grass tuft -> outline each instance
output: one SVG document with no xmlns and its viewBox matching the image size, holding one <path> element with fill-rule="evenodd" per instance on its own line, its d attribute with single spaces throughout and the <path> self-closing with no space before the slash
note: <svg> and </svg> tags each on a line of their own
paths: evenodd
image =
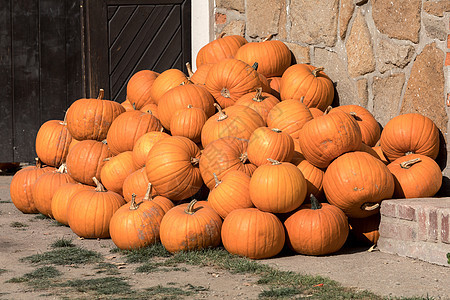
<svg viewBox="0 0 450 300">
<path fill-rule="evenodd" d="M 103 274 L 103 273 L 107 275 L 119 275 L 120 273 L 116 265 L 115 265 L 111 263 L 101 262 L 93 269 L 95 269 L 97 274 Z"/>
<path fill-rule="evenodd" d="M 0 268 L 0 275 L 6 272 L 8 272 L 8 270 Z"/>
<path fill-rule="evenodd" d="M 102 261 L 102 256 L 97 252 L 76 247 L 64 247 L 49 251 L 39 254 L 32 255 L 21 259 L 21 261 L 28 261 L 32 263 L 39 264 L 69 265 L 73 265 L 94 263 Z"/>
<path fill-rule="evenodd" d="M 10 225 L 10 227 L 17 228 L 23 228 L 28 227 L 28 225 L 17 221 L 13 222 Z"/>
<path fill-rule="evenodd" d="M 63 274 L 53 266 L 45 266 L 37 269 L 20 277 L 15 277 L 5 282 L 8 283 L 26 283 L 36 289 L 42 290 L 51 287 L 54 280 L 51 280 L 57 278 Z"/>
<path fill-rule="evenodd" d="M 176 287 L 165 287 L 161 285 L 158 285 L 153 287 L 147 288 L 145 289 L 146 293 L 144 293 L 148 296 L 158 296 L 163 298 L 161 299 L 167 299 L 166 297 L 172 297 L 168 299 L 176 299 L 176 296 L 188 296 L 192 294 L 192 292 L 183 290 L 183 289 Z"/>
<path fill-rule="evenodd" d="M 92 292 L 98 295 L 109 295 L 128 294 L 133 292 L 130 285 L 122 278 L 118 277 L 102 277 L 102 278 L 70 280 L 59 285 L 59 286 L 64 287 L 69 287 L 74 289 L 79 292 L 87 293 L 88 292 Z"/>
<path fill-rule="evenodd" d="M 34 218 L 38 220 L 46 220 L 51 218 L 47 216 L 42 214 L 39 214 L 34 217 Z"/>
<path fill-rule="evenodd" d="M 172 255 L 162 246 L 161 242 L 153 245 L 144 248 L 132 250 L 122 250 L 115 248 L 110 251 L 113 253 L 119 253 L 125 255 L 126 261 L 129 263 L 146 263 L 151 259 L 155 257 L 169 257 Z"/>
<path fill-rule="evenodd" d="M 52 248 L 60 248 L 71 247 L 75 247 L 75 246 L 72 241 L 72 239 L 68 239 L 62 238 L 61 239 L 54 241 L 51 245 Z"/>
</svg>

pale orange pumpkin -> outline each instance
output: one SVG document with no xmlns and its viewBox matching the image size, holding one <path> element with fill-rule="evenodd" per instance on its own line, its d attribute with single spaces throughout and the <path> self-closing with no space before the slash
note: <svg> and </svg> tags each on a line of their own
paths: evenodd
<svg viewBox="0 0 450 300">
<path fill-rule="evenodd" d="M 145 104 L 153 102 L 150 95 L 150 90 L 152 86 L 159 74 L 153 71 L 149 70 L 142 70 L 135 73 L 130 79 L 127 84 L 127 98 L 130 104 L 134 104 L 134 109 L 140 110 Z"/>
<path fill-rule="evenodd" d="M 50 120 L 41 125 L 36 136 L 36 154 L 44 164 L 58 168 L 66 159 L 72 139 L 72 137 L 65 122 L 57 120 Z"/>
<path fill-rule="evenodd" d="M 213 64 L 225 59 L 234 57 L 238 49 L 243 45 L 247 43 L 247 41 L 243 36 L 235 35 L 225 36 L 225 33 L 221 33 L 217 39 L 207 44 L 200 49 L 197 55 L 196 62 L 197 69 L 198 68 L 205 64 Z"/>
<path fill-rule="evenodd" d="M 171 89 L 180 85 L 180 84 L 184 84 L 188 82 L 188 79 L 185 74 L 181 71 L 177 69 L 168 69 L 160 74 L 155 80 L 152 85 L 149 91 L 149 94 L 153 102 L 158 105 L 160 100 L 163 95 Z"/>
<path fill-rule="evenodd" d="M 154 145 L 159 141 L 169 136 L 168 134 L 161 131 L 152 131 L 147 133 L 146 133 L 139 138 L 136 142 L 133 148 L 132 159 L 133 157 L 134 168 L 139 169 L 145 167 L 146 160 L 149 152 Z"/>
<path fill-rule="evenodd" d="M 134 167 L 132 156 L 132 151 L 126 151 L 121 153 L 116 156 L 105 159 L 106 161 L 102 168 L 100 173 L 101 181 L 104 186 L 107 190 L 113 191 L 121 195 L 122 195 L 123 191 L 123 184 L 126 178 L 136 170 Z"/>
</svg>

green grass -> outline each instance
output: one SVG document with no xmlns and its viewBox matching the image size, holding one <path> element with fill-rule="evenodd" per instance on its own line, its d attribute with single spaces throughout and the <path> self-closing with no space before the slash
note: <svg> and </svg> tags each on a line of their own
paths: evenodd
<svg viewBox="0 0 450 300">
<path fill-rule="evenodd" d="M 8 283 L 26 283 L 30 286 L 34 288 L 34 289 L 43 290 L 47 289 L 54 285 L 54 280 L 63 274 L 53 266 L 45 266 L 37 269 L 20 277 L 15 277 L 5 282 Z"/>
<path fill-rule="evenodd" d="M 0 275 L 6 272 L 8 272 L 8 270 L 0 268 Z"/>
<path fill-rule="evenodd" d="M 180 288 L 176 287 L 165 287 L 161 285 L 158 285 L 153 287 L 147 288 L 145 290 L 145 294 L 148 296 L 158 297 L 160 299 L 176 299 L 181 296 L 188 296 L 192 294 L 192 292 L 190 291 L 186 291 Z"/>
<path fill-rule="evenodd" d="M 96 273 L 98 274 L 115 275 L 119 275 L 120 273 L 116 265 L 110 263 L 102 262 L 101 262 L 97 264 L 97 266 L 93 269 L 97 270 Z"/>
<path fill-rule="evenodd" d="M 76 247 L 62 247 L 42 253 L 29 256 L 21 259 L 21 261 L 27 261 L 36 264 L 42 264 L 65 265 L 71 265 L 75 266 L 81 264 L 86 264 L 99 262 L 103 260 L 103 257 L 97 252 Z"/>
<path fill-rule="evenodd" d="M 86 293 L 93 293 L 99 295 L 108 295 L 129 294 L 133 292 L 130 285 L 121 277 L 101 277 L 103 278 L 85 279 L 69 280 L 59 285 L 61 287 L 68 287 L 73 289 L 79 292 Z"/>
<path fill-rule="evenodd" d="M 135 250 L 121 250 L 117 248 L 114 248 L 110 251 L 113 253 L 119 253 L 125 256 L 127 263 L 146 263 L 151 259 L 157 257 L 169 257 L 172 255 L 162 246 L 161 242 L 148 247 Z"/>
<path fill-rule="evenodd" d="M 17 228 L 24 228 L 28 227 L 28 225 L 17 221 L 13 222 L 10 225 L 10 227 Z"/>
<path fill-rule="evenodd" d="M 450 253 L 447 253 L 448 264 L 450 264 Z"/>
<path fill-rule="evenodd" d="M 54 241 L 51 245 L 52 248 L 60 248 L 71 247 L 75 247 L 75 246 L 72 241 L 72 239 L 68 239 L 62 238 L 61 239 Z"/>
<path fill-rule="evenodd" d="M 41 220 L 45 220 L 50 219 L 48 216 L 41 214 L 39 214 L 35 216 L 34 219 Z"/>
<path fill-rule="evenodd" d="M 0 204 L 8 203 L 12 203 L 12 201 L 8 200 L 0 200 Z"/>
</svg>

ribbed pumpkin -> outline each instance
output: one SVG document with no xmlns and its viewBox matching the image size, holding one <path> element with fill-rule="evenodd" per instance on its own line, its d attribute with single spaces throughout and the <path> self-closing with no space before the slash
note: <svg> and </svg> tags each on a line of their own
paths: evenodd
<svg viewBox="0 0 450 300">
<path fill-rule="evenodd" d="M 324 255 L 336 252 L 343 246 L 349 233 L 348 221 L 346 215 L 338 208 L 332 205 L 325 203 L 320 204 L 316 198 L 312 195 L 311 200 L 311 204 L 306 204 L 300 207 L 300 209 L 284 221 L 287 234 L 287 245 L 298 253 L 308 255 Z"/>
<path fill-rule="evenodd" d="M 380 160 L 382 160 L 382 159 L 379 155 L 373 148 L 369 146 L 364 143 L 361 143 L 361 148 L 358 150 L 360 151 L 368 153 L 376 158 Z"/>
<path fill-rule="evenodd" d="M 271 40 L 273 36 L 272 34 L 265 38 L 260 42 L 252 42 L 244 45 L 239 48 L 234 57 L 251 65 L 255 62 L 258 62 L 258 72 L 267 77 L 281 76 L 284 72 L 291 64 L 291 53 L 288 47 L 283 42 L 276 40 Z"/>
<path fill-rule="evenodd" d="M 392 175 L 388 168 L 379 160 L 367 153 L 358 151 L 346 153 L 340 156 L 329 165 L 325 173 L 323 181 L 324 191 L 328 202 L 340 208 L 348 216 L 354 218 L 363 218 L 377 213 L 381 201 L 392 197 L 394 190 L 394 180 Z"/>
<path fill-rule="evenodd" d="M 285 213 L 290 212 L 297 208 L 304 202 L 306 195 L 307 187 L 305 179 L 300 170 L 293 164 L 285 162 L 282 163 L 275 160 L 269 159 L 271 164 L 262 165 L 256 169 L 251 178 L 249 188 L 250 198 L 255 207 L 263 211 L 274 213 Z"/>
<path fill-rule="evenodd" d="M 221 232 L 222 220 L 218 214 L 210 207 L 202 205 L 196 206 L 197 200 L 193 199 L 188 205 L 178 205 L 167 212 L 164 216 L 161 223 L 160 232 L 161 243 L 169 252 L 173 253 L 181 251 L 199 250 L 218 246 L 221 240 L 220 236 Z"/>
<path fill-rule="evenodd" d="M 123 107 L 125 110 L 126 111 L 135 110 L 135 109 L 128 99 L 126 99 L 126 100 L 120 103 Z"/>
<path fill-rule="evenodd" d="M 267 78 L 269 85 L 272 90 L 272 94 L 279 99 L 280 99 L 280 95 L 281 79 L 283 77 L 271 77 Z"/>
<path fill-rule="evenodd" d="M 230 58 L 213 65 L 209 71 L 206 81 L 206 87 L 222 108 L 226 108 L 235 104 L 236 101 L 244 95 L 253 91 L 259 87 L 263 87 L 258 73 L 254 68 L 246 63 L 239 60 Z"/>
<path fill-rule="evenodd" d="M 162 96 L 158 106 L 158 112 L 162 124 L 166 129 L 170 130 L 170 123 L 174 115 L 177 110 L 186 108 L 189 104 L 194 107 L 202 109 L 208 117 L 212 116 L 215 112 L 214 103 L 214 99 L 205 87 L 192 84 L 183 84 L 172 89 Z"/>
<path fill-rule="evenodd" d="M 110 237 L 109 230 L 109 224 L 112 217 L 119 208 L 126 203 L 122 196 L 112 191 L 106 191 L 101 183 L 97 179 L 93 179 L 98 186 L 94 189 L 81 190 L 74 194 L 70 199 L 68 209 L 68 222 L 72 231 L 79 236 L 85 238 L 106 238 Z"/>
<path fill-rule="evenodd" d="M 434 160 L 427 156 L 418 154 L 410 154 L 396 159 L 387 166 L 394 177 L 395 187 L 393 198 L 414 198 L 433 197 L 439 190 L 442 184 L 442 173 L 438 164 Z"/>
<path fill-rule="evenodd" d="M 142 197 L 146 194 L 148 187 L 149 182 L 147 176 L 146 172 L 145 167 L 142 167 L 127 176 L 124 181 L 122 187 L 122 193 L 124 198 L 126 202 L 130 202 L 133 194 L 134 194 L 138 197 Z"/>
<path fill-rule="evenodd" d="M 148 153 L 155 144 L 162 139 L 170 136 L 168 134 L 160 131 L 154 131 L 143 134 L 137 141 L 134 146 L 132 155 L 134 166 L 137 170 L 145 166 L 146 161 Z"/>
<path fill-rule="evenodd" d="M 313 117 L 313 118 L 317 118 L 318 117 L 323 116 L 324 112 L 321 110 L 317 108 L 311 107 L 309 109 Z"/>
<path fill-rule="evenodd" d="M 215 182 L 215 186 L 209 194 L 208 199 L 209 204 L 223 219 L 232 211 L 236 209 L 254 207 L 252 201 L 251 203 L 249 192 L 250 176 L 241 171 L 233 170 L 224 175 L 221 180 L 214 174 Z"/>
<path fill-rule="evenodd" d="M 171 89 L 180 85 L 180 84 L 184 84 L 188 82 L 188 79 L 185 74 L 181 71 L 177 69 L 168 69 L 160 74 L 155 80 L 150 90 L 150 96 L 154 103 L 158 105 L 160 100 L 163 95 Z"/>
<path fill-rule="evenodd" d="M 191 81 L 197 85 L 205 85 L 207 76 L 209 71 L 213 65 L 212 63 L 204 64 L 198 67 L 196 71 L 194 73 L 192 70 L 190 63 L 186 63 L 187 71 L 188 69 L 189 79 Z"/>
<path fill-rule="evenodd" d="M 149 182 L 148 187 L 146 193 L 143 199 L 141 200 L 146 200 L 155 202 L 157 204 L 163 209 L 164 213 L 166 213 L 172 208 L 175 206 L 173 202 L 169 199 L 165 197 L 161 196 L 158 195 L 154 196 L 156 192 L 152 190 L 152 184 L 150 183 Z"/>
<path fill-rule="evenodd" d="M 285 242 L 285 231 L 281 222 L 274 214 L 261 211 L 255 208 L 248 208 L 244 209 L 238 209 L 234 210 L 228 214 L 223 223 L 221 236 L 223 245 L 227 251 L 233 254 L 244 256 L 253 259 L 261 259 L 273 257 L 281 251 Z"/>
<path fill-rule="evenodd" d="M 372 147 L 372 148 L 378 156 L 382 162 L 386 165 L 390 164 L 389 163 L 389 162 L 385 156 L 381 148 L 381 146 L 374 146 L 376 147 Z"/>
<path fill-rule="evenodd" d="M 208 118 L 203 109 L 197 108 L 189 104 L 186 108 L 177 110 L 173 116 L 170 125 L 171 134 L 174 136 L 183 136 L 188 138 L 198 144 L 201 140 L 201 135 L 202 129 Z"/>
<path fill-rule="evenodd" d="M 74 146 L 80 142 L 81 141 L 72 138 L 70 145 L 69 143 L 69 148 L 68 152 L 70 152 L 70 151 Z"/>
<path fill-rule="evenodd" d="M 36 138 L 36 154 L 44 164 L 55 167 L 59 167 L 66 159 L 69 150 L 69 146 L 72 140 L 72 137 L 67 128 L 66 123 L 58 120 L 51 120 L 44 123 L 39 129 Z"/>
<path fill-rule="evenodd" d="M 146 103 L 140 110 L 141 112 L 150 113 L 154 116 L 159 119 L 158 106 L 156 104 L 152 103 Z"/>
<path fill-rule="evenodd" d="M 235 105 L 241 105 L 249 107 L 256 111 L 260 115 L 266 124 L 268 115 L 271 109 L 280 102 L 276 97 L 268 93 L 262 92 L 262 88 L 257 88 L 256 93 L 252 92 L 244 95 L 236 101 Z"/>
<path fill-rule="evenodd" d="M 107 190 L 113 191 L 121 195 L 122 195 L 123 191 L 122 189 L 125 179 L 136 170 L 134 167 L 132 156 L 132 151 L 125 151 L 113 157 L 105 159 L 106 161 L 102 168 L 100 173 L 101 181 L 104 186 Z"/>
<path fill-rule="evenodd" d="M 92 179 L 94 177 L 100 178 L 100 173 L 103 166 L 106 162 L 105 159 L 112 156 L 112 155 L 106 142 L 102 142 L 94 140 L 83 140 L 76 144 L 70 151 L 67 157 L 66 165 L 68 174 L 75 180 L 84 184 L 95 186 L 95 184 Z"/>
<path fill-rule="evenodd" d="M 160 195 L 176 201 L 185 199 L 194 195 L 199 190 L 203 183 L 201 178 L 199 166 L 198 166 L 201 153 L 197 145 L 186 137 L 176 136 L 172 136 L 164 139 L 155 144 L 150 151 L 147 158 L 146 167 L 147 176 L 157 193 Z"/>
<path fill-rule="evenodd" d="M 152 201 L 137 199 L 135 194 L 133 194 L 130 203 L 122 206 L 115 212 L 110 221 L 109 228 L 111 239 L 118 248 L 124 250 L 130 250 L 143 248 L 156 243 L 159 239 L 160 224 L 164 215 L 163 209 L 157 204 Z"/>
<path fill-rule="evenodd" d="M 366 109 L 360 106 L 356 105 L 344 105 L 333 108 L 333 110 L 340 110 L 350 114 L 354 117 L 358 124 L 361 130 L 362 138 L 362 142 L 371 147 L 375 146 L 375 145 L 380 138 L 381 130 L 380 126 L 376 120 L 370 112 Z"/>
<path fill-rule="evenodd" d="M 247 152 L 248 142 L 247 140 L 231 137 L 226 137 L 214 141 L 207 146 L 203 151 L 199 164 L 202 178 L 208 188 L 213 189 L 215 185 L 215 180 L 213 174 L 214 172 L 221 179 L 228 172 L 232 170 L 238 170 L 243 172 L 250 176 L 251 176 L 254 171 L 257 167 L 248 160 Z"/>
<path fill-rule="evenodd" d="M 102 100 L 104 93 L 101 89 L 97 99 L 80 99 L 71 104 L 67 112 L 66 117 L 67 127 L 73 138 L 80 140 L 97 140 L 101 141 L 105 139 L 109 129 L 115 118 L 124 112 L 125 112 L 125 109 L 120 103 L 108 100 Z"/>
<path fill-rule="evenodd" d="M 265 123 L 259 114 L 249 107 L 236 105 L 230 107 L 223 110 L 221 108 L 218 104 L 214 104 L 218 109 L 220 111 L 208 119 L 203 126 L 201 136 L 201 141 L 204 148 L 213 141 L 223 137 L 233 137 L 245 139 L 249 139 L 254 130 L 265 125 Z"/>
<path fill-rule="evenodd" d="M 55 192 L 52 198 L 51 205 L 51 209 L 53 217 L 56 220 L 61 224 L 68 225 L 68 219 L 67 215 L 70 198 L 77 192 L 84 189 L 94 189 L 94 187 L 78 183 L 65 183 L 60 186 Z"/>
<path fill-rule="evenodd" d="M 159 74 L 153 71 L 147 70 L 142 70 L 135 73 L 130 79 L 127 84 L 127 98 L 130 103 L 134 105 L 135 109 L 139 110 L 146 104 L 153 101 L 150 95 L 150 90 L 152 86 Z"/>
<path fill-rule="evenodd" d="M 289 67 L 284 73 L 282 77 L 280 92 L 281 100 L 294 99 L 299 100 L 304 97 L 303 103 L 308 107 L 316 107 L 323 111 L 332 103 L 334 96 L 334 87 L 330 78 L 323 72 L 323 68 L 317 68 L 311 65 L 305 64 L 296 64 Z"/>
<path fill-rule="evenodd" d="M 300 132 L 300 147 L 305 158 L 314 165 L 320 168 L 325 168 L 337 157 L 344 153 L 351 151 L 356 151 L 361 148 L 362 138 L 360 129 L 355 119 L 350 115 L 341 111 L 336 111 L 312 120 L 304 125 Z"/>
<path fill-rule="evenodd" d="M 377 243 L 380 235 L 379 232 L 379 227 L 381 219 L 380 213 L 364 218 L 349 218 L 348 220 L 350 227 L 350 233 L 358 240 L 366 244 L 372 245 Z"/>
<path fill-rule="evenodd" d="M 267 116 L 267 126 L 271 128 L 277 128 L 282 131 L 286 133 L 290 134 L 293 139 L 298 139 L 300 131 L 306 123 L 314 119 L 310 112 L 308 108 L 301 101 L 293 100 L 285 100 L 274 106 Z"/>
<path fill-rule="evenodd" d="M 217 39 L 207 44 L 200 49 L 197 55 L 196 62 L 197 69 L 198 68 L 205 64 L 213 64 L 227 58 L 233 58 L 239 48 L 243 45 L 247 43 L 247 41 L 244 37 L 237 35 L 223 36 L 226 34 L 222 32 Z"/>
<path fill-rule="evenodd" d="M 22 169 L 15 173 L 11 181 L 10 186 L 10 196 L 12 201 L 16 208 L 22 212 L 27 214 L 38 213 L 37 209 L 35 206 L 32 192 L 33 186 L 36 181 L 42 174 L 56 170 L 55 168 L 47 166 L 43 167 L 41 161 L 36 157 L 36 166 L 29 166 Z"/>
<path fill-rule="evenodd" d="M 311 195 L 312 193 L 315 197 L 320 199 L 323 198 L 323 178 L 325 173 L 322 169 L 318 168 L 307 161 L 301 153 L 297 152 L 296 157 L 292 161 L 293 164 L 297 166 L 302 173 L 306 181 L 307 187 L 307 191 L 306 195 Z M 309 201 L 308 196 L 305 200 L 305 203 Z"/>
<path fill-rule="evenodd" d="M 420 114 L 416 113 L 411 113 L 407 114 L 401 115 L 395 117 L 388 122 L 381 133 L 380 144 L 383 152 L 388 160 L 392 161 L 400 157 L 411 153 L 425 155 L 434 159 L 437 157 L 439 150 L 439 132 L 436 126 L 431 119 Z"/>
<path fill-rule="evenodd" d="M 130 111 L 122 114 L 114 120 L 107 135 L 107 142 L 110 149 L 113 154 L 116 155 L 122 152 L 128 151 L 132 151 L 137 140 L 143 135 L 148 132 L 161 130 L 162 126 L 159 120 L 151 114 L 138 111 Z"/>
<path fill-rule="evenodd" d="M 247 151 L 249 160 L 257 166 L 271 163 L 266 159 L 270 158 L 282 162 L 290 162 L 294 154 L 294 143 L 292 137 L 288 134 L 284 133 L 280 130 L 276 128 L 260 127 L 254 131 L 250 137 Z"/>
<path fill-rule="evenodd" d="M 51 207 L 52 199 L 54 194 L 59 187 L 64 184 L 69 182 L 74 183 L 76 182 L 67 174 L 67 172 L 65 164 L 62 164 L 59 169 L 52 172 L 47 172 L 41 175 L 35 182 L 32 189 L 32 193 L 35 206 L 38 211 L 42 214 L 46 216 L 53 217 Z"/>
</svg>

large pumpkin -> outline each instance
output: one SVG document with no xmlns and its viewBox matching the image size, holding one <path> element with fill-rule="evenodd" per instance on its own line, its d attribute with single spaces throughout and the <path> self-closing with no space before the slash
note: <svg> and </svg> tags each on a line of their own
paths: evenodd
<svg viewBox="0 0 450 300">
<path fill-rule="evenodd" d="M 433 197 L 439 190 L 442 184 L 442 173 L 438 164 L 434 160 L 427 156 L 418 154 L 412 154 L 400 157 L 399 157 L 387 166 L 394 177 L 395 187 L 394 194 L 394 198 L 414 198 Z"/>
<path fill-rule="evenodd" d="M 95 177 L 100 178 L 100 173 L 102 168 L 106 162 L 105 159 L 111 157 L 112 155 L 106 142 L 102 142 L 94 140 L 83 140 L 76 144 L 69 152 L 66 163 L 68 174 L 76 181 L 89 185 L 96 186 L 92 178 Z"/>
<path fill-rule="evenodd" d="M 244 95 L 236 101 L 235 105 L 241 105 L 249 107 L 256 111 L 262 118 L 266 123 L 268 115 L 272 108 L 280 102 L 276 97 L 271 94 L 264 92 L 262 92 L 262 88 L 257 88 L 256 93 L 252 92 Z"/>
<path fill-rule="evenodd" d="M 228 214 L 223 223 L 221 236 L 224 247 L 230 253 L 247 257 L 253 259 L 262 259 L 271 257 L 277 255 L 283 248 L 285 241 L 285 231 L 281 222 L 274 214 L 261 211 L 255 208 L 248 208 L 244 209 L 238 209 L 234 210 Z"/>
<path fill-rule="evenodd" d="M 177 69 L 168 69 L 159 75 L 155 80 L 149 92 L 151 97 L 152 101 L 158 105 L 160 100 L 163 95 L 171 89 L 180 85 L 180 84 L 184 84 L 188 82 L 188 79 L 185 74 L 181 71 Z"/>
<path fill-rule="evenodd" d="M 276 40 L 271 40 L 274 35 L 269 35 L 260 42 L 254 42 L 248 43 L 240 47 L 236 53 L 235 58 L 243 61 L 250 65 L 258 61 L 258 72 L 267 77 L 281 76 L 284 72 L 291 64 L 291 52 L 287 46 L 283 42 Z"/>
<path fill-rule="evenodd" d="M 101 181 L 104 186 L 107 190 L 113 191 L 121 195 L 122 195 L 123 191 L 123 185 L 126 178 L 136 170 L 134 167 L 132 156 L 132 151 L 126 151 L 121 153 L 116 156 L 105 159 L 106 161 L 102 168 L 100 173 Z"/>
<path fill-rule="evenodd" d="M 145 104 L 153 102 L 150 95 L 150 90 L 154 82 L 159 74 L 153 71 L 147 70 L 142 70 L 135 73 L 130 79 L 127 84 L 127 98 L 130 103 L 133 104 L 135 109 L 140 110 Z"/>
<path fill-rule="evenodd" d="M 235 35 L 225 36 L 225 33 L 221 33 L 217 39 L 207 44 L 200 49 L 197 55 L 196 62 L 197 69 L 198 68 L 205 64 L 213 64 L 227 58 L 232 58 L 236 53 L 239 48 L 248 42 L 243 36 Z"/>
<path fill-rule="evenodd" d="M 208 119 L 203 126 L 201 134 L 201 141 L 204 148 L 213 141 L 223 137 L 233 137 L 245 139 L 249 139 L 252 133 L 258 128 L 264 126 L 265 123 L 259 114 L 249 107 L 236 105 L 230 107 L 223 110 L 221 108 L 218 104 L 213 104 L 218 108 L 219 112 Z"/>
<path fill-rule="evenodd" d="M 130 203 L 122 206 L 115 212 L 110 221 L 109 228 L 111 238 L 115 245 L 120 249 L 127 250 L 139 249 L 153 244 L 159 241 L 160 233 L 160 226 L 164 213 L 163 209 L 157 204 L 152 201 L 137 199 L 135 194 L 133 194 Z"/>
<path fill-rule="evenodd" d="M 178 205 L 167 212 L 164 216 L 161 223 L 160 232 L 161 243 L 169 252 L 173 253 L 181 251 L 199 250 L 212 247 L 217 247 L 220 243 L 220 239 L 222 220 L 218 214 L 210 207 L 203 205 L 196 206 L 197 200 L 193 199 L 188 205 Z"/>
<path fill-rule="evenodd" d="M 243 172 L 250 176 L 251 176 L 257 166 L 249 162 L 247 154 L 248 140 L 231 137 L 224 137 L 226 138 L 221 138 L 210 143 L 203 151 L 200 161 L 200 169 L 203 180 L 209 189 L 213 189 L 215 185 L 215 180 L 213 174 L 215 173 L 220 180 L 227 172 L 233 170 L 238 170 Z"/>
<path fill-rule="evenodd" d="M 286 219 L 284 223 L 286 229 L 288 246 L 298 253 L 309 255 L 324 255 L 336 252 L 343 246 L 349 233 L 348 221 L 346 216 L 338 207 L 325 203 L 320 204 L 315 197 L 311 195 L 311 204 L 302 205 L 299 210 Z"/>
<path fill-rule="evenodd" d="M 70 144 L 72 140 L 72 137 L 67 128 L 66 123 L 58 120 L 51 120 L 46 122 L 40 127 L 36 137 L 36 154 L 44 164 L 58 168 L 61 164 L 65 162 L 69 149 Z"/>
<path fill-rule="evenodd" d="M 381 133 L 380 145 L 383 152 L 388 160 L 392 161 L 400 157 L 410 153 L 425 155 L 434 159 L 437 157 L 439 150 L 439 132 L 436 126 L 431 119 L 415 112 L 394 117 L 388 122 Z"/>
<path fill-rule="evenodd" d="M 344 153 L 351 151 L 356 151 L 361 148 L 362 138 L 361 132 L 359 126 L 354 118 L 350 115 L 341 111 L 336 111 L 312 120 L 304 125 L 300 132 L 300 147 L 305 158 L 312 164 L 320 168 L 325 168 L 337 157 Z"/>
<path fill-rule="evenodd" d="M 252 203 L 260 210 L 273 213 L 285 213 L 290 212 L 297 208 L 304 202 L 306 195 L 307 187 L 305 179 L 300 170 L 293 164 L 285 162 L 282 163 L 275 160 L 269 159 L 271 164 L 262 165 L 257 168 L 253 174 L 250 181 L 249 192 Z"/>
<path fill-rule="evenodd" d="M 26 214 L 30 213 L 39 213 L 34 203 L 33 194 L 32 192 L 33 186 L 36 181 L 42 174 L 56 170 L 56 169 L 52 167 L 42 166 L 42 162 L 36 157 L 36 165 L 26 167 L 16 172 L 11 181 L 10 186 L 10 196 L 13 203 L 17 209 Z"/>
<path fill-rule="evenodd" d="M 115 119 L 107 135 L 107 142 L 110 149 L 113 154 L 116 155 L 122 152 L 128 151 L 132 151 L 137 140 L 143 135 L 148 132 L 161 130 L 162 126 L 159 120 L 150 113 L 145 113 L 137 110 L 133 111 L 125 112 Z"/>
<path fill-rule="evenodd" d="M 85 238 L 106 238 L 110 237 L 109 230 L 109 224 L 111 219 L 114 214 L 121 206 L 125 204 L 123 197 L 116 193 L 111 191 L 106 191 L 102 185 L 97 179 L 93 179 L 97 186 L 95 189 L 91 189 L 81 190 L 77 192 L 70 198 L 68 208 L 68 222 L 72 231 L 79 236 Z"/>
<path fill-rule="evenodd" d="M 358 151 L 343 154 L 333 161 L 328 167 L 325 173 L 323 181 L 324 192 L 329 203 L 339 207 L 348 216 L 354 218 L 363 218 L 375 214 L 379 211 L 379 204 L 382 200 L 391 198 L 394 191 L 394 180 L 391 173 L 384 163 L 367 153 Z"/>
<path fill-rule="evenodd" d="M 267 159 L 270 158 L 282 162 L 290 162 L 294 154 L 294 141 L 290 135 L 276 128 L 260 127 L 253 132 L 249 139 L 248 156 L 249 160 L 254 164 L 258 166 L 270 163 Z"/>
<path fill-rule="evenodd" d="M 156 191 L 159 195 L 164 196 L 172 200 L 182 200 L 193 196 L 201 187 L 203 182 L 200 174 L 200 170 L 198 165 L 201 153 L 197 145 L 192 141 L 185 137 L 177 136 L 172 136 L 164 139 L 155 144 L 150 151 L 147 158 L 146 167 L 147 176 Z"/>
<path fill-rule="evenodd" d="M 125 112 L 125 108 L 118 102 L 107 100 L 102 100 L 105 91 L 101 90 L 97 99 L 80 99 L 71 104 L 67 112 L 66 117 L 67 127 L 73 138 L 80 140 L 97 140 L 101 141 L 105 139 L 112 123 L 116 117 Z"/>
<path fill-rule="evenodd" d="M 330 78 L 323 72 L 323 68 L 317 68 L 311 65 L 305 64 L 296 64 L 289 67 L 283 74 L 281 81 L 280 94 L 281 100 L 294 99 L 299 100 L 304 97 L 303 103 L 308 107 L 316 107 L 323 111 L 332 103 L 334 96 L 334 87 Z"/>
</svg>

